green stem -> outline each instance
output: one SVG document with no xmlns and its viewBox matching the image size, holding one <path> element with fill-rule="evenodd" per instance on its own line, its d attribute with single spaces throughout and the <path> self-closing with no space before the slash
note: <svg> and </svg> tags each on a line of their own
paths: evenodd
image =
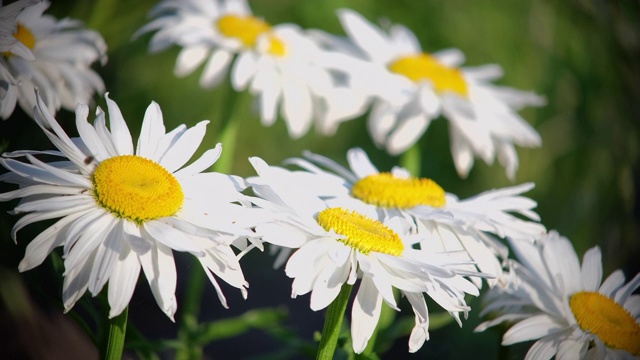
<svg viewBox="0 0 640 360">
<path fill-rule="evenodd" d="M 400 165 L 409 171 L 412 176 L 416 177 L 420 177 L 421 167 L 421 155 L 420 148 L 418 142 L 410 148 L 401 155 L 400 161 Z"/>
<path fill-rule="evenodd" d="M 326 316 L 316 360 L 331 360 L 334 358 L 334 354 L 339 336 L 342 323 L 350 296 L 352 286 L 347 284 L 343 284 L 339 294 L 335 300 L 329 305 Z"/>
<path fill-rule="evenodd" d="M 202 268 L 198 260 L 193 258 L 193 267 L 188 281 L 186 294 L 184 302 L 182 306 L 182 318 L 178 333 L 178 338 L 182 346 L 177 350 L 176 359 L 181 360 L 202 358 L 203 352 L 202 345 L 196 341 L 196 337 L 199 327 L 198 317 L 200 309 L 203 290 L 203 286 L 206 280 L 204 271 L 209 271 Z M 227 89 L 227 98 L 221 116 L 222 122 L 220 128 L 219 140 L 223 145 L 223 151 L 220 157 L 213 167 L 215 171 L 226 174 L 230 172 L 232 168 L 236 142 L 237 128 L 237 121 L 232 120 L 238 95 L 230 85 Z"/>
<path fill-rule="evenodd" d="M 128 307 L 126 307 L 121 314 L 109 320 L 108 327 L 108 332 L 102 347 L 101 358 L 107 360 L 118 360 L 122 359 L 128 316 Z"/>
</svg>

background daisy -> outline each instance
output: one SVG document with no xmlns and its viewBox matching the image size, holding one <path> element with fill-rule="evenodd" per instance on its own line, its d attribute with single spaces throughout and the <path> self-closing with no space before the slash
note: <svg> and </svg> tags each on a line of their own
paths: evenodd
<svg viewBox="0 0 640 360">
<path fill-rule="evenodd" d="M 92 30 L 82 29 L 80 21 L 69 19 L 58 20 L 52 16 L 43 14 L 51 4 L 47 0 L 31 4 L 15 15 L 16 29 L 13 35 L 22 45 L 17 44 L 8 51 L 3 53 L 4 61 L 0 63 L 3 68 L 0 72 L 2 78 L 8 73 L 16 80 L 11 82 L 2 79 L 6 93 L 0 99 L 0 115 L 6 120 L 13 112 L 17 102 L 26 113 L 31 114 L 36 103 L 34 87 L 38 88 L 45 104 L 50 112 L 54 113 L 62 107 L 72 111 L 78 103 L 89 104 L 95 92 L 104 92 L 104 83 L 100 76 L 90 68 L 97 60 L 103 65 L 107 62 L 106 45 L 100 34 Z"/>
<path fill-rule="evenodd" d="M 449 49 L 433 54 L 424 53 L 416 36 L 403 25 L 392 25 L 387 32 L 375 26 L 358 13 L 348 9 L 338 10 L 338 17 L 354 49 L 349 50 L 347 55 L 354 55 L 363 61 L 346 66 L 346 76 L 354 76 L 359 79 L 368 77 L 370 82 L 397 89 L 406 98 L 401 103 L 394 103 L 385 98 L 376 98 L 368 120 L 368 127 L 374 142 L 394 155 L 401 154 L 419 140 L 433 119 L 443 115 L 449 120 L 451 151 L 459 176 L 466 177 L 473 165 L 474 157 L 479 157 L 490 165 L 496 157 L 506 169 L 507 176 L 513 180 L 518 166 L 518 160 L 514 145 L 537 148 L 541 143 L 540 135 L 515 112 L 525 106 L 541 106 L 545 100 L 533 93 L 493 85 L 489 83 L 503 74 L 499 66 L 493 65 L 467 69 L 460 68 L 465 56 L 458 49 Z M 345 48 L 345 43 L 326 35 L 327 45 L 338 51 Z M 336 43 L 340 46 L 331 46 Z"/>
<path fill-rule="evenodd" d="M 640 273 L 626 283 L 622 270 L 616 270 L 602 282 L 603 273 L 600 247 L 590 248 L 585 254 L 581 265 L 570 241 L 553 231 L 534 244 L 512 242 L 519 262 L 512 262 L 504 279 L 506 283 L 490 290 L 485 299 L 486 305 L 483 314 L 490 314 L 496 318 L 478 325 L 477 332 L 504 322 L 514 323 L 503 336 L 502 345 L 506 346 L 532 340 L 536 341 L 528 351 L 526 359 L 548 359 L 554 356 L 558 358 L 628 359 L 640 356 L 640 295 L 633 294 L 640 286 Z"/>
<path fill-rule="evenodd" d="M 176 76 L 187 76 L 205 63 L 199 83 L 204 88 L 216 87 L 231 70 L 231 84 L 236 91 L 248 90 L 255 97 L 261 121 L 264 126 L 271 126 L 280 115 L 285 120 L 290 136 L 295 139 L 307 133 L 314 121 L 321 133 L 328 134 L 334 133 L 339 123 L 364 113 L 365 98 L 339 83 L 328 70 L 320 66 L 323 50 L 308 37 L 299 26 L 292 24 L 271 25 L 261 18 L 253 15 L 246 1 L 242 0 L 213 1 L 209 0 L 191 0 L 183 2 L 165 1 L 157 5 L 150 14 L 154 19 L 137 32 L 137 36 L 155 30 L 149 45 L 150 52 L 158 52 L 174 44 L 181 47 L 174 70 Z"/>
</svg>

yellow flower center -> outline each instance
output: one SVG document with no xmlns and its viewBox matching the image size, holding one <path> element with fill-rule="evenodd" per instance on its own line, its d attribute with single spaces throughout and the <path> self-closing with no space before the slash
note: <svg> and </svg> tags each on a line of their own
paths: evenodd
<svg viewBox="0 0 640 360">
<path fill-rule="evenodd" d="M 468 94 L 468 87 L 460 70 L 456 68 L 451 68 L 442 64 L 435 58 L 427 54 L 419 54 L 401 57 L 392 62 L 389 66 L 390 71 L 403 75 L 415 82 L 419 82 L 425 80 L 431 81 L 436 91 L 440 93 L 449 92 L 453 92 L 465 98 Z"/>
<path fill-rule="evenodd" d="M 268 52 L 272 55 L 276 56 L 283 57 L 286 55 L 286 46 L 281 40 L 274 36 L 271 36 L 270 39 Z"/>
<path fill-rule="evenodd" d="M 183 204 L 184 196 L 181 186 L 175 177 L 158 163 L 138 156 L 125 155 L 110 158 L 100 163 L 94 172 L 92 181 L 94 186 L 96 199 L 99 204 L 117 216 L 141 223 L 145 221 L 174 215 Z"/>
<path fill-rule="evenodd" d="M 608 346 L 612 348 L 624 350 L 634 355 L 640 355 L 640 326 L 631 314 L 620 305 L 608 297 L 596 292 L 579 292 L 572 295 L 570 299 L 570 307 L 581 329 L 596 335 Z"/>
<path fill-rule="evenodd" d="M 354 211 L 349 211 L 342 208 L 327 208 L 319 213 L 317 220 L 320 225 L 327 231 L 333 230 L 338 234 L 346 236 L 346 239 L 339 240 L 366 255 L 372 251 L 397 256 L 402 254 L 404 247 L 400 236 L 380 222 L 369 218 Z"/>
<path fill-rule="evenodd" d="M 18 22 L 16 31 L 13 35 L 14 37 L 28 48 L 32 50 L 35 46 L 36 41 L 35 37 L 31 31 L 25 26 L 19 23 Z M 5 57 L 12 55 L 11 52 L 2 52 Z"/>
<path fill-rule="evenodd" d="M 259 35 L 269 31 L 271 28 L 269 24 L 263 20 L 252 16 L 226 15 L 218 19 L 217 26 L 221 33 L 229 37 L 237 38 L 247 47 L 252 47 L 254 46 Z"/>
<path fill-rule="evenodd" d="M 379 173 L 362 178 L 353 186 L 351 191 L 353 196 L 367 203 L 382 207 L 393 208 L 411 208 L 420 205 L 424 205 L 434 207 L 442 207 L 446 204 L 445 191 L 437 183 L 430 179 L 426 178 L 399 178 L 390 173 Z"/>
</svg>

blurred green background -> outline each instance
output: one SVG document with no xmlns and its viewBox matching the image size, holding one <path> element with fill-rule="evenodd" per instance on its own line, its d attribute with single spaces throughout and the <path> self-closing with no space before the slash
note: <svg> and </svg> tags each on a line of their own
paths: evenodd
<svg viewBox="0 0 640 360">
<path fill-rule="evenodd" d="M 538 202 L 537 210 L 548 229 L 556 229 L 571 240 L 580 256 L 594 244 L 602 248 L 605 274 L 622 267 L 629 279 L 640 270 L 639 200 L 640 164 L 640 3 L 634 0 L 604 1 L 574 0 L 557 1 L 427 0 L 366 1 L 362 0 L 263 0 L 250 2 L 254 13 L 273 24 L 288 22 L 337 34 L 343 34 L 334 11 L 342 6 L 357 10 L 370 20 L 402 23 L 415 32 L 427 52 L 455 46 L 466 53 L 468 66 L 496 63 L 503 67 L 506 75 L 497 83 L 546 95 L 548 106 L 520 112 L 542 135 L 543 145 L 540 149 L 518 149 L 520 163 L 516 183 L 535 182 L 536 188 L 527 195 Z M 200 71 L 181 79 L 172 73 L 178 51 L 176 47 L 155 55 L 146 52 L 150 34 L 132 42 L 132 34 L 148 21 L 146 15 L 156 1 L 128 1 L 105 0 L 92 2 L 54 1 L 48 14 L 79 19 L 102 34 L 108 45 L 109 63 L 96 69 L 102 76 L 110 95 L 121 108 L 133 134 L 137 134 L 146 107 L 154 99 L 162 108 L 167 130 L 183 123 L 191 125 L 203 119 L 212 120 L 201 152 L 219 142 L 220 121 L 229 90 L 227 84 L 208 91 L 198 87 Z M 311 132 L 300 140 L 290 140 L 281 119 L 271 128 L 263 128 L 251 105 L 252 98 L 246 93 L 239 98 L 233 119 L 239 125 L 238 146 L 233 155 L 233 173 L 242 176 L 254 175 L 246 158 L 257 155 L 274 165 L 307 149 L 344 163 L 346 150 L 357 145 L 365 149 L 381 169 L 388 169 L 400 160 L 374 147 L 366 131 L 365 117 L 343 123 L 335 136 L 325 137 Z M 223 318 L 258 306 L 283 304 L 290 307 L 290 327 L 296 329 L 299 320 L 321 331 L 322 317 L 308 310 L 308 297 L 288 300 L 290 282 L 280 270 L 267 275 L 264 270 L 271 267 L 271 257 L 255 252 L 242 260 L 251 287 L 247 303 L 227 289 L 231 310 L 225 313 L 212 294 L 205 292 L 204 303 L 213 306 L 211 319 Z M 447 190 L 464 198 L 485 190 L 511 185 L 499 165 L 488 166 L 477 159 L 468 179 L 460 179 L 454 169 L 449 149 L 447 120 L 435 121 L 420 142 L 422 176 L 433 178 Z M 473 334 L 479 308 L 478 301 L 472 301 L 473 311 L 461 330 L 454 323 L 432 332 L 431 339 L 417 355 L 406 354 L 406 338 L 399 338 L 391 349 L 406 358 L 520 358 L 528 345 L 499 350 L 499 333 Z M 39 229 L 22 230 L 17 247 L 8 236 L 15 218 L 6 214 L 16 203 L 2 203 L 0 218 L 0 285 L 3 293 L 15 294 L 12 280 L 27 243 Z M 0 139 L 3 150 L 50 148 L 44 136 L 30 119 L 17 109 L 12 118 L 0 124 Z M 39 306 L 60 300 L 60 280 L 49 272 L 55 264 L 49 263 L 18 277 Z M 171 336 L 176 327 L 158 311 L 149 310 L 149 318 L 132 316 L 134 322 L 150 322 L 140 330 L 150 338 Z M 132 310 L 152 306 L 145 280 L 132 300 Z M 0 321 L 3 334 L 11 320 L 10 301 L 5 298 Z M 75 132 L 72 113 L 61 109 L 57 116 L 69 132 Z M 210 346 L 210 358 L 231 358 L 220 352 L 225 343 Z M 272 339 L 262 332 L 252 332 L 256 348 Z M 311 332 L 297 335 L 311 341 Z M 96 103 L 104 107 L 103 97 L 96 96 Z M 245 351 L 236 341 L 227 344 Z M 190 266 L 179 258 L 178 265 Z M 185 275 L 188 269 L 177 269 Z"/>
</svg>

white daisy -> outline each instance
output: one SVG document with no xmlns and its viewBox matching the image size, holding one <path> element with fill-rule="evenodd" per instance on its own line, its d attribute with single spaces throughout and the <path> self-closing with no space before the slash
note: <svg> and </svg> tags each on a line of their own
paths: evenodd
<svg viewBox="0 0 640 360">
<path fill-rule="evenodd" d="M 95 297 L 108 281 L 108 296 L 111 318 L 121 313 L 131 298 L 141 267 L 159 306 L 172 320 L 176 309 L 176 271 L 172 251 L 188 252 L 196 256 L 217 292 L 221 302 L 226 308 L 226 301 L 212 273 L 239 289 L 245 297 L 247 285 L 236 257 L 229 244 L 240 237 L 254 236 L 249 223 L 255 219 L 256 210 L 239 205 L 246 198 L 239 192 L 245 188 L 242 178 L 211 172 L 203 172 L 217 160 L 222 150 L 219 144 L 185 167 L 204 137 L 207 120 L 189 129 L 184 124 L 166 134 L 159 106 L 154 102 L 148 107 L 143 120 L 140 137 L 135 148 L 130 133 L 117 105 L 106 96 L 110 127 L 106 126 L 106 115 L 99 107 L 93 126 L 87 120 L 88 106 L 78 104 L 75 121 L 80 138 L 69 138 L 47 109 L 41 97 L 37 95 L 35 120 L 58 150 L 52 151 L 17 151 L 3 154 L 0 162 L 9 172 L 0 176 L 0 180 L 20 185 L 20 189 L 0 194 L 0 202 L 21 198 L 20 204 L 13 210 L 13 214 L 25 214 L 14 226 L 12 235 L 15 240 L 17 232 L 25 226 L 38 221 L 59 218 L 57 222 L 38 235 L 27 247 L 25 256 L 18 267 L 21 272 L 39 266 L 55 247 L 62 246 L 65 269 L 63 291 L 64 308 L 68 311 L 88 289 Z M 62 161 L 42 162 L 36 155 L 60 157 Z"/>
<path fill-rule="evenodd" d="M 291 24 L 281 24 L 273 27 L 262 19 L 254 16 L 245 0 L 188 0 L 184 1 L 163 1 L 152 10 L 151 15 L 156 18 L 138 31 L 135 36 L 152 31 L 157 31 L 151 39 L 149 47 L 151 52 L 161 51 L 174 44 L 182 47 L 173 72 L 178 76 L 184 76 L 191 73 L 206 62 L 200 80 L 201 86 L 205 88 L 215 86 L 223 79 L 231 66 L 232 87 L 237 91 L 249 90 L 257 99 L 261 120 L 264 126 L 272 125 L 280 114 L 285 121 L 291 138 L 298 138 L 307 133 L 315 119 L 318 130 L 325 134 L 333 133 L 340 122 L 363 113 L 366 99 L 345 86 L 340 86 L 339 79 L 333 77 L 328 70 L 318 65 L 317 59 L 322 58 L 323 50 L 304 34 L 298 26 Z"/>
<path fill-rule="evenodd" d="M 550 359 L 554 356 L 558 359 L 630 359 L 640 357 L 640 295 L 632 293 L 640 286 L 640 273 L 627 283 L 621 270 L 616 270 L 602 282 L 601 251 L 596 245 L 585 253 L 581 267 L 578 257 L 569 240 L 552 231 L 547 236 L 532 244 L 520 242 L 511 243 L 520 262 L 512 261 L 505 286 L 495 286 L 486 296 L 487 307 L 481 313 L 499 315 L 494 319 L 480 324 L 475 331 L 482 331 L 503 322 L 516 323 L 503 335 L 502 346 L 526 341 L 537 340 L 529 350 L 525 359 Z"/>
<path fill-rule="evenodd" d="M 453 194 L 447 193 L 432 179 L 411 177 L 406 169 L 395 166 L 391 172 L 379 172 L 362 149 L 354 148 L 347 153 L 348 169 L 325 157 L 308 152 L 304 154 L 306 159 L 294 158 L 287 161 L 314 173 L 325 174 L 327 169 L 344 180 L 339 186 L 308 189 L 332 204 L 348 208 L 366 206 L 377 213 L 380 220 L 397 217 L 406 222 L 421 243 L 421 247 L 442 251 L 465 251 L 481 272 L 497 277 L 502 270 L 499 258 L 506 258 L 508 253 L 506 246 L 496 240 L 494 236 L 530 242 L 546 232 L 545 227 L 537 222 L 540 217 L 532 210 L 537 205 L 535 201 L 519 195 L 533 188 L 531 183 L 485 192 L 461 201 Z M 518 215 L 532 220 L 520 219 Z M 495 280 L 490 278 L 489 283 L 493 284 Z"/>
<path fill-rule="evenodd" d="M 19 39 L 25 34 L 18 35 L 19 28 L 18 30 L 17 15 L 26 7 L 36 4 L 39 0 L 20 0 L 8 5 L 0 5 L 0 53 L 1 51 L 4 59 L 5 56 L 14 55 L 19 56 L 32 61 L 34 58 L 30 48 Z"/>
<path fill-rule="evenodd" d="M 513 144 L 526 147 L 537 147 L 542 143 L 539 134 L 515 112 L 525 106 L 541 106 L 545 100 L 533 93 L 493 85 L 489 82 L 502 76 L 502 71 L 496 64 L 473 68 L 460 68 L 465 56 L 457 49 L 450 49 L 431 54 L 425 53 L 414 34 L 403 25 L 392 25 L 387 33 L 352 10 L 343 9 L 337 12 L 341 23 L 352 44 L 347 54 L 366 61 L 355 62 L 348 70 L 347 76 L 370 79 L 368 83 L 378 83 L 373 88 L 387 86 L 400 92 L 405 96 L 405 100 L 399 104 L 386 98 L 377 98 L 369 117 L 369 130 L 375 143 L 386 148 L 390 154 L 400 154 L 416 142 L 427 129 L 432 119 L 444 114 L 450 125 L 451 150 L 459 176 L 466 177 L 472 166 L 476 155 L 490 165 L 496 156 L 504 167 L 509 178 L 513 180 L 519 162 Z M 329 46 L 336 44 L 336 51 L 349 48 L 345 41 L 331 40 L 332 36 L 322 36 Z"/>
<path fill-rule="evenodd" d="M 359 353 L 364 350 L 378 322 L 383 299 L 392 309 L 399 310 L 392 289 L 397 288 L 410 302 L 414 312 L 416 323 L 409 341 L 409 351 L 416 352 L 428 338 L 429 317 L 424 297 L 424 292 L 456 318 L 460 323 L 459 312 L 467 313 L 470 309 L 464 301 L 465 294 L 479 295 L 477 288 L 462 276 L 485 276 L 475 271 L 471 272 L 463 269 L 469 261 L 460 260 L 457 253 L 422 251 L 411 248 L 404 223 L 393 218 L 384 223 L 376 220 L 376 212 L 364 206 L 356 210 L 330 206 L 308 190 L 308 186 L 322 188 L 333 187 L 341 179 L 327 174 L 315 174 L 301 171 L 293 172 L 282 168 L 270 166 L 257 157 L 250 159 L 259 176 L 246 179 L 257 195 L 267 201 L 254 203 L 278 214 L 279 220 L 271 223 L 259 225 L 255 228 L 263 235 L 263 241 L 278 246 L 295 249 L 285 267 L 286 274 L 293 279 L 292 297 L 310 293 L 310 308 L 315 311 L 325 308 L 334 301 L 344 284 L 354 285 L 357 279 L 361 279 L 358 291 L 353 302 L 351 314 L 351 330 L 354 352 Z"/>
<path fill-rule="evenodd" d="M 90 68 L 91 64 L 99 60 L 103 66 L 106 62 L 106 45 L 102 37 L 95 31 L 80 28 L 81 22 L 67 18 L 58 21 L 52 16 L 42 14 L 51 5 L 47 0 L 24 8 L 16 17 L 17 27 L 13 35 L 22 44 L 3 54 L 4 62 L 0 65 L 7 67 L 0 72 L 10 74 L 16 81 L 8 83 L 6 93 L 0 101 L 0 115 L 6 120 L 13 112 L 17 102 L 25 112 L 31 115 L 36 102 L 33 87 L 38 87 L 44 102 L 51 113 L 56 113 L 61 107 L 73 111 L 78 103 L 89 103 L 94 92 L 104 92 L 104 84 L 99 75 Z M 28 49 L 32 56 L 26 56 Z"/>
</svg>

